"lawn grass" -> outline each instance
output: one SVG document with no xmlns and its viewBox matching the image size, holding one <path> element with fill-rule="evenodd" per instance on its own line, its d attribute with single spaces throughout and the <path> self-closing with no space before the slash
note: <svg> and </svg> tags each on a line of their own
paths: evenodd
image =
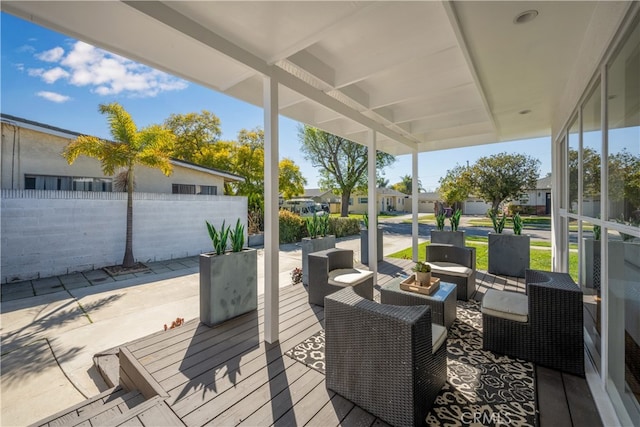
<svg viewBox="0 0 640 427">
<path fill-rule="evenodd" d="M 466 236 L 464 241 L 473 242 L 479 242 L 483 243 L 488 244 L 488 238 L 484 236 Z M 548 241 L 532 240 L 531 243 L 531 247 L 543 247 L 550 248 L 552 243 Z M 568 248 L 577 250 L 578 248 L 577 243 L 570 243 Z"/>
<path fill-rule="evenodd" d="M 530 254 L 530 269 L 551 271 L 551 251 L 547 249 L 536 249 L 532 247 Z M 476 248 L 476 268 L 480 270 L 488 270 L 488 245 L 480 241 L 470 241 L 467 237 L 467 246 Z M 573 279 L 577 281 L 578 273 L 578 256 L 577 252 L 570 252 L 570 273 Z M 412 259 L 412 248 L 410 247 L 387 256 L 392 258 L 407 259 Z M 426 247 L 431 242 L 424 242 L 418 245 L 418 259 L 422 260 L 426 259 Z"/>
<path fill-rule="evenodd" d="M 524 228 L 549 228 L 551 225 L 551 218 L 548 216 L 521 216 L 523 223 Z M 483 227 L 494 227 L 490 218 L 485 217 L 483 218 L 474 218 L 469 221 L 470 226 Z M 505 225 L 505 228 L 509 229 L 513 228 L 513 222 L 511 217 L 507 217 Z"/>
</svg>

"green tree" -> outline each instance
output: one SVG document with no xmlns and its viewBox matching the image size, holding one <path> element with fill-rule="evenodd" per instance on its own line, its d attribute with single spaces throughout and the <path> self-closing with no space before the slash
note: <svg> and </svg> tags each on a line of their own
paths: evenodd
<svg viewBox="0 0 640 427">
<path fill-rule="evenodd" d="M 164 123 L 167 128 L 171 129 L 176 136 L 176 142 L 173 157 L 191 162 L 195 162 L 198 156 L 203 156 L 208 146 L 217 142 L 221 136 L 220 119 L 212 113 L 203 109 L 200 113 L 176 114 L 172 114 L 166 119 Z"/>
<path fill-rule="evenodd" d="M 640 208 L 640 156 L 634 155 L 625 149 L 609 156 L 608 166 L 609 170 L 609 196 L 611 200 L 623 204 L 620 208 L 623 212 L 620 212 L 624 218 L 631 218 Z"/>
<path fill-rule="evenodd" d="M 165 175 L 170 175 L 172 171 L 170 156 L 174 147 L 175 136 L 171 130 L 158 125 L 154 125 L 138 130 L 129 113 L 119 103 L 99 104 L 99 111 L 107 116 L 113 141 L 103 140 L 97 137 L 82 135 L 77 138 L 66 146 L 62 155 L 71 165 L 79 155 L 84 155 L 98 159 L 101 163 L 103 173 L 110 176 L 115 174 L 117 168 L 124 168 L 127 175 L 127 208 L 125 253 L 122 264 L 126 269 L 135 265 L 132 243 L 133 225 L 133 209 L 134 169 L 136 165 L 143 165 L 148 167 L 160 169 Z"/>
<path fill-rule="evenodd" d="M 367 184 L 367 147 L 310 126 L 299 127 L 299 138 L 302 145 L 301 149 L 313 166 L 320 168 L 320 187 L 341 194 L 341 216 L 348 217 L 348 202 L 352 191 L 365 191 Z M 378 152 L 376 156 L 376 165 L 377 171 L 395 162 L 395 157 L 386 153 Z"/>
<path fill-rule="evenodd" d="M 208 143 L 199 145 L 198 150 L 193 151 L 192 161 L 197 164 L 230 172 L 243 177 L 245 182 L 225 183 L 225 194 L 247 196 L 249 211 L 261 211 L 263 207 L 264 191 L 264 131 L 258 127 L 250 130 L 242 129 L 238 132 L 237 141 L 228 141 L 212 140 Z M 298 165 L 290 159 L 286 158 L 279 162 L 279 191 L 287 197 L 292 197 L 303 193 L 306 180 L 303 176 Z M 199 115 L 187 115 L 192 120 L 199 120 Z M 197 144 L 186 144 L 192 148 Z M 190 129 L 194 126 L 184 126 Z M 185 132 L 184 136 L 189 136 Z"/>
<path fill-rule="evenodd" d="M 471 193 L 472 190 L 471 175 L 469 167 L 457 164 L 453 169 L 447 171 L 444 177 L 440 177 L 438 192 L 445 204 L 452 207 L 457 204 L 463 203 Z"/>
<path fill-rule="evenodd" d="M 473 193 L 492 204 L 492 210 L 496 212 L 502 202 L 517 199 L 526 189 L 535 188 L 536 183 L 539 173 L 540 161 L 527 155 L 501 153 L 492 156 L 480 158 L 470 169 L 470 177 Z"/>
<path fill-rule="evenodd" d="M 387 187 L 389 184 L 389 180 L 381 176 L 377 178 L 377 187 L 380 188 L 387 188 Z"/>
<path fill-rule="evenodd" d="M 412 194 L 412 185 L 413 183 L 411 175 L 405 175 L 401 177 L 401 181 L 397 183 L 392 185 L 391 188 L 397 191 L 401 192 L 405 194 Z M 423 189 L 422 185 L 419 179 L 418 182 L 418 192 L 424 192 L 424 187 Z"/>
</svg>

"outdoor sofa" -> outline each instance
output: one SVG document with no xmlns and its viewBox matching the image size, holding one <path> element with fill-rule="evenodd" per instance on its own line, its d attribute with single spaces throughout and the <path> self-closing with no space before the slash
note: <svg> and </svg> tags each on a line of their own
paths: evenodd
<svg viewBox="0 0 640 427">
<path fill-rule="evenodd" d="M 324 314 L 326 345 L 325 351 L 326 383 L 327 387 L 393 426 L 422 426 L 437 396 L 447 380 L 446 347 L 447 330 L 443 326 L 431 323 L 431 308 L 427 306 L 400 306 L 380 304 L 358 295 L 353 288 L 348 287 L 326 297 Z"/>
<path fill-rule="evenodd" d="M 356 293 L 367 299 L 373 300 L 373 273 L 369 271 L 353 268 L 353 250 L 335 248 L 324 250 L 308 254 L 309 282 L 308 288 L 309 303 L 321 306 L 323 306 L 325 296 L 342 289 L 346 287 L 353 287 Z"/>
<path fill-rule="evenodd" d="M 583 292 L 569 274 L 526 269 L 525 274 L 526 294 L 508 291 L 488 290 L 482 300 L 483 337 L 483 348 L 498 353 L 533 362 L 533 363 L 584 377 Z"/>
<path fill-rule="evenodd" d="M 457 285 L 457 300 L 467 300 L 472 296 L 475 291 L 476 277 L 476 255 L 475 248 L 469 247 L 461 247 L 444 244 L 431 244 L 426 247 L 426 261 L 431 267 L 431 273 L 433 277 L 438 277 L 444 282 L 453 283 Z"/>
</svg>

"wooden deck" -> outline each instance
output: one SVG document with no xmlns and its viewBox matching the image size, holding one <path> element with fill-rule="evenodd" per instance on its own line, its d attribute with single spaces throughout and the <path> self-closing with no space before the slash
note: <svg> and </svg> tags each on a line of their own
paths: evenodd
<svg viewBox="0 0 640 427">
<path fill-rule="evenodd" d="M 308 304 L 306 289 L 301 284 L 280 289 L 280 342 L 272 345 L 265 343 L 263 333 L 263 301 L 260 297 L 258 311 L 232 320 L 214 328 L 208 328 L 193 320 L 176 329 L 151 335 L 126 345 L 123 350 L 132 357 L 147 382 L 139 389 L 155 386 L 169 408 L 186 426 L 219 425 L 249 425 L 308 426 L 351 425 L 365 426 L 386 424 L 325 387 L 323 375 L 284 355 L 286 351 L 322 329 L 324 313 L 322 308 Z M 585 380 L 548 369 L 537 368 L 537 383 L 541 426 L 594 426 L 601 425 L 594 403 Z M 505 278 L 478 272 L 476 299 L 480 300 L 486 290 L 490 288 L 525 291 L 522 279 Z M 409 260 L 385 259 L 379 266 L 379 285 L 408 272 L 413 263 Z M 138 416 L 136 425 L 144 424 L 144 416 Z"/>
</svg>

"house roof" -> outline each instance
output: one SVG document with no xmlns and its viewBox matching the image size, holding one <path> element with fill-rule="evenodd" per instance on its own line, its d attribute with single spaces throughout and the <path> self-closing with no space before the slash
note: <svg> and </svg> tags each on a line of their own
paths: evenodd
<svg viewBox="0 0 640 427">
<path fill-rule="evenodd" d="M 0 113 L 0 120 L 1 122 L 15 125 L 32 130 L 66 138 L 75 138 L 83 134 L 34 121 L 2 113 Z M 172 164 L 210 174 L 222 177 L 225 182 L 236 182 L 246 180 L 242 177 L 219 169 L 202 166 L 197 164 L 173 158 L 170 160 Z"/>
<path fill-rule="evenodd" d="M 301 197 L 310 198 L 317 197 L 321 197 L 327 194 L 334 194 L 329 190 L 324 190 L 317 188 L 312 188 L 310 189 L 306 189 L 305 188 L 304 193 Z"/>
<path fill-rule="evenodd" d="M 406 194 L 398 191 L 394 189 L 383 187 L 385 188 L 377 188 L 377 194 L 380 195 L 391 196 L 404 197 L 408 197 L 410 196 Z"/>
<path fill-rule="evenodd" d="M 634 2 L 586 1 L 370 1 L 348 2 L 303 1 L 291 2 L 268 1 L 86 2 L 2 1 L 2 10 L 174 75 L 261 107 L 265 75 L 279 83 L 279 114 L 363 144 L 367 143 L 369 129 L 377 132 L 377 149 L 396 155 L 547 136 L 560 130 L 589 80 L 596 71 L 603 54 Z M 519 14 L 535 9 L 536 19 L 520 21 Z"/>
<path fill-rule="evenodd" d="M 548 176 L 541 178 L 537 180 L 536 189 L 551 189 L 552 187 L 552 177 L 553 176 L 549 175 Z"/>
</svg>

